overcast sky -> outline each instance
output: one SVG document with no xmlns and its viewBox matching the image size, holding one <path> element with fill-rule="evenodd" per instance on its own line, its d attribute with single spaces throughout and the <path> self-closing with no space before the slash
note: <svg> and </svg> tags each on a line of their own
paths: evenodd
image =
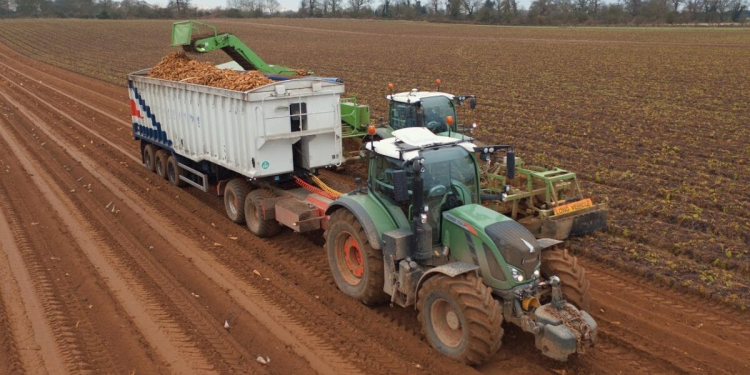
<svg viewBox="0 0 750 375">
<path fill-rule="evenodd" d="M 191 0 L 191 4 L 203 8 L 213 8 L 219 6 L 226 7 L 226 0 Z M 296 11 L 299 6 L 300 0 L 278 0 L 282 8 Z M 519 7 L 528 8 L 531 0 L 516 0 Z M 168 0 L 146 0 L 147 2 L 164 6 L 168 3 Z M 373 0 L 373 6 L 379 5 L 383 0 Z M 348 3 L 348 0 L 342 0 L 345 5 Z M 429 2 L 426 0 L 421 0 L 425 3 Z"/>
</svg>

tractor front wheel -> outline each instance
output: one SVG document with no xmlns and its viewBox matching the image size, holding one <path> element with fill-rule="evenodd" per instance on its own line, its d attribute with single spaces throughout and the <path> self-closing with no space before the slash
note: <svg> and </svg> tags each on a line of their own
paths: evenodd
<svg viewBox="0 0 750 375">
<path fill-rule="evenodd" d="M 552 276 L 557 276 L 561 282 L 561 288 L 564 298 L 569 302 L 581 310 L 589 310 L 590 304 L 590 283 L 585 273 L 585 269 L 577 263 L 577 258 L 569 253 L 565 248 L 554 247 L 542 250 L 541 263 L 541 271 L 542 277 L 548 280 Z M 548 292 L 542 295 L 542 303 L 548 303 L 551 299 L 551 294 Z"/>
<path fill-rule="evenodd" d="M 492 296 L 492 290 L 483 283 L 481 278 L 472 273 L 451 277 L 444 275 L 437 275 L 427 280 L 419 292 L 419 317 L 424 335 L 429 343 L 440 353 L 469 365 L 480 365 L 494 355 L 500 348 L 504 331 L 502 327 L 503 317 L 500 305 Z"/>
<path fill-rule="evenodd" d="M 369 243 L 367 236 L 362 226 L 354 215 L 346 209 L 339 209 L 331 215 L 325 235 L 329 264 L 335 281 L 339 289 L 349 296 L 367 305 L 374 305 L 388 300 L 388 295 L 383 291 L 384 285 L 384 265 L 381 251 L 373 248 Z"/>
</svg>

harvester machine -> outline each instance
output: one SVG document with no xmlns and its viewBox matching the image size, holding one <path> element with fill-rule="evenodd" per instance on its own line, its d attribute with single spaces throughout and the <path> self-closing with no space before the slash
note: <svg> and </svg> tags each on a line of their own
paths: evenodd
<svg viewBox="0 0 750 375">
<path fill-rule="evenodd" d="M 516 164 L 514 169 L 517 175 L 509 175 L 507 157 L 503 156 L 500 160 L 488 159 L 481 166 L 482 176 L 481 180 L 483 204 L 518 221 L 528 229 L 538 238 L 550 238 L 561 240 L 606 228 L 607 212 L 607 203 L 596 203 L 583 195 L 575 173 L 558 168 L 549 169 L 537 166 L 525 166 L 521 158 L 515 158 Z M 419 127 L 426 128 L 437 135 L 476 141 L 470 136 L 477 127 L 476 123 L 458 123 L 457 111 L 467 103 L 470 111 L 476 108 L 476 97 L 472 95 L 454 95 L 439 91 L 440 80 L 436 80 L 438 91 L 422 91 L 415 89 L 407 92 L 393 93 L 393 85 L 389 84 L 390 95 L 385 97 L 390 101 L 388 122 L 378 126 L 377 135 L 381 138 L 390 138 L 393 132 L 404 128 Z"/>
</svg>

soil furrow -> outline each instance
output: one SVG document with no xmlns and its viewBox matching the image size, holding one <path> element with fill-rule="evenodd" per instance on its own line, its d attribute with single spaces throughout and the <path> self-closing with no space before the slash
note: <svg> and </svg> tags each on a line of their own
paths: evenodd
<svg viewBox="0 0 750 375">
<path fill-rule="evenodd" d="M 143 286 L 131 281 L 135 278 L 123 275 L 122 271 L 127 268 L 112 259 L 111 250 L 107 243 L 101 239 L 100 234 L 88 224 L 88 220 L 79 212 L 79 208 L 69 199 L 64 199 L 65 193 L 58 187 L 53 187 L 37 173 L 39 169 L 5 129 L 0 129 L 0 133 L 28 172 L 46 200 L 50 202 L 53 209 L 67 227 L 72 237 L 103 276 L 110 290 L 120 298 L 120 302 L 128 313 L 133 316 L 141 331 L 149 340 L 151 345 L 176 372 L 185 373 L 196 371 L 208 370 L 212 368 L 201 355 L 185 355 L 190 352 L 199 352 L 189 348 L 193 345 L 177 324 L 169 321 L 168 314 L 164 314 L 159 319 L 160 303 L 157 299 L 149 301 L 149 293 L 143 290 Z M 4 93 L 0 93 L 2 97 L 38 126 L 43 122 Z M 149 312 L 148 317 L 143 314 L 144 310 Z"/>
<path fill-rule="evenodd" d="M 371 371 L 373 370 L 377 371 L 377 368 L 392 362 L 392 359 L 388 360 L 384 358 L 377 360 L 378 356 L 387 354 L 388 357 L 393 356 L 388 350 L 376 350 L 363 348 L 363 350 L 356 351 L 339 349 L 346 353 L 354 358 L 358 358 L 359 360 L 370 364 L 367 366 Z M 310 248 L 310 243 L 296 236 L 289 234 L 288 236 L 298 243 L 291 248 Z M 326 341 L 331 342 L 336 342 L 341 335 L 341 332 L 323 331 L 325 333 Z M 326 312 L 320 316 L 322 317 L 314 322 L 314 326 L 321 326 L 321 321 L 330 320 L 333 314 L 330 312 Z M 304 309 L 298 308 L 294 309 L 295 313 L 291 315 L 294 316 L 294 320 L 299 320 L 299 317 L 305 316 Z M 355 329 L 350 329 L 349 335 L 353 337 L 363 337 L 362 333 L 359 333 L 359 328 Z M 347 314 L 347 316 L 352 322 L 355 327 L 360 323 L 354 323 L 360 321 L 354 316 Z M 321 274 L 318 276 L 325 279 L 325 285 L 330 289 L 330 283 L 326 275 Z M 383 338 L 384 342 L 388 342 L 393 338 L 385 332 L 384 333 Z M 397 365 L 393 365 L 394 367 L 389 370 L 382 370 L 383 373 L 394 372 Z M 226 260 L 230 264 L 236 263 L 236 258 L 230 258 Z M 197 195 L 204 199 L 204 200 L 209 198 L 207 195 L 198 193 Z M 361 342 L 357 345 L 362 345 L 371 346 L 372 344 L 368 342 Z M 293 306 L 297 305 L 296 303 L 292 303 L 292 301 L 283 303 L 286 305 Z M 347 301 L 349 305 L 359 305 L 351 301 Z M 218 220 L 226 220 L 222 214 Z M 418 362 L 425 363 L 430 362 L 425 359 Z M 253 238 L 249 233 L 245 232 L 246 236 Z M 346 300 L 344 296 L 340 296 L 337 298 Z M 310 325 L 312 322 L 307 320 L 306 324 Z M 279 276 L 278 280 L 283 280 L 283 278 Z M 341 320 L 337 316 L 334 320 Z M 333 324 L 333 321 L 331 325 L 339 325 L 341 323 Z M 415 337 L 412 337 L 413 340 L 419 340 Z M 418 341 L 420 346 L 425 345 Z M 315 307 L 320 310 L 320 305 Z M 243 248 L 238 250 L 244 252 Z M 185 216 L 179 215 L 177 217 L 183 217 Z M 309 295 L 305 298 L 310 299 Z M 280 257 L 284 258 L 282 253 Z M 360 307 L 366 311 L 366 308 Z M 275 240 L 270 242 L 273 244 Z M 311 301 L 308 303 L 316 303 Z M 328 319 L 323 317 L 328 316 Z M 220 240 L 224 242 L 224 239 Z M 416 324 L 416 320 L 415 322 L 412 324 Z M 443 361 L 447 361 L 445 358 Z M 335 289 L 333 292 L 336 293 Z"/>
</svg>

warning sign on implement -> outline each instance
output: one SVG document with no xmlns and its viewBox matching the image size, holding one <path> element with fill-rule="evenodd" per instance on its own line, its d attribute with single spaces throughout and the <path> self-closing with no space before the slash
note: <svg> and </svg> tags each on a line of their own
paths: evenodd
<svg viewBox="0 0 750 375">
<path fill-rule="evenodd" d="M 593 206 L 593 204 L 590 198 L 589 198 L 552 208 L 555 215 L 565 214 L 568 213 L 584 209 Z"/>
</svg>

